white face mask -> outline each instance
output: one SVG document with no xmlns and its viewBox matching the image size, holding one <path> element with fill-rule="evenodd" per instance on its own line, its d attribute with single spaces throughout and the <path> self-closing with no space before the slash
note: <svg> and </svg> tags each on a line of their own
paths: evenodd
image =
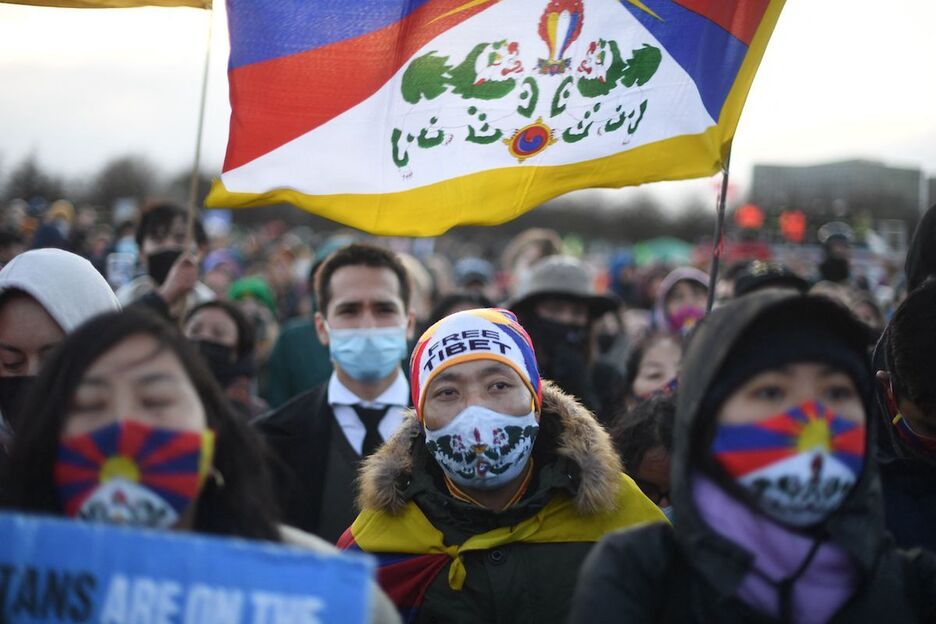
<svg viewBox="0 0 936 624">
<path fill-rule="evenodd" d="M 505 415 L 481 406 L 471 405 L 461 412 L 445 426 L 437 430 L 426 430 L 427 448 L 451 480 L 460 486 L 484 490 L 496 489 L 509 483 L 520 475 L 528 462 L 539 427 L 533 411 L 522 417 Z"/>
</svg>

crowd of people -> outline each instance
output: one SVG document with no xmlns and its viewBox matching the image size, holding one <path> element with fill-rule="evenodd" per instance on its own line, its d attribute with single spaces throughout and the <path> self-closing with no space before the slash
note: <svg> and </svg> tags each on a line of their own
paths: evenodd
<svg viewBox="0 0 936 624">
<path fill-rule="evenodd" d="M 271 224 L 251 230 L 211 233 L 177 204 L 153 203 L 130 223 L 99 223 L 100 216 L 59 199 L 38 216 L 12 205 L 0 224 L 0 500 L 4 510 L 158 529 L 216 534 L 283 543 L 317 552 L 362 551 L 377 556 L 378 572 L 370 593 L 370 619 L 376 622 L 936 622 L 936 392 L 936 206 L 917 226 L 903 274 L 892 268 L 872 280 L 851 270 L 849 232 L 834 228 L 824 239 L 824 261 L 807 270 L 772 259 L 742 259 L 726 267 L 714 286 L 703 266 L 640 265 L 626 248 L 604 258 L 569 254 L 557 232 L 533 228 L 515 237 L 498 252 L 469 244 L 410 245 L 345 231 L 323 235 Z M 157 443 L 186 451 L 170 490 L 152 485 L 162 468 Z M 101 469 L 116 456 L 133 465 L 129 470 Z"/>
</svg>

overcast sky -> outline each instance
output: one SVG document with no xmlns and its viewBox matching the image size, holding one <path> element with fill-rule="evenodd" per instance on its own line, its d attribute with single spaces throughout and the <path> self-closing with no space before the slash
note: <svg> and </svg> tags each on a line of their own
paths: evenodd
<svg viewBox="0 0 936 624">
<path fill-rule="evenodd" d="M 193 9 L 150 8 L 111 10 L 51 9 L 0 4 L 0 171 L 7 171 L 28 153 L 35 153 L 45 167 L 73 177 L 92 173 L 107 159 L 129 153 L 143 154 L 168 174 L 190 166 L 194 147 L 197 107 L 209 21 L 214 20 L 214 35 L 204 150 L 205 169 L 218 172 L 225 152 L 229 111 L 225 73 L 228 49 L 225 14 L 220 0 L 214 14 Z M 732 179 L 740 191 L 747 185 L 753 163 L 805 164 L 860 157 L 923 170 L 936 176 L 936 81 L 933 77 L 936 60 L 936 2 L 929 0 L 789 0 L 780 18 L 741 117 L 733 151 Z M 673 197 L 690 192 L 712 193 L 712 180 L 653 185 L 660 197 Z"/>
</svg>

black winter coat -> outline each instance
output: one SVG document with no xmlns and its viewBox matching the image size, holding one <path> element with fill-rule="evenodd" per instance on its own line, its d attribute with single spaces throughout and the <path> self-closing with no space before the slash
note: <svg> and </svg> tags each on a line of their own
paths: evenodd
<svg viewBox="0 0 936 624">
<path fill-rule="evenodd" d="M 623 474 L 609 435 L 574 398 L 561 392 L 550 382 L 544 380 L 542 417 L 533 453 L 535 475 L 525 496 L 508 510 L 496 512 L 453 499 L 443 482 L 440 468 L 425 446 L 425 434 L 415 416 L 409 417 L 395 435 L 365 462 L 360 474 L 360 508 L 389 517 L 397 516 L 413 501 L 449 545 L 461 545 L 474 536 L 506 527 L 514 528 L 533 517 L 557 497 L 571 497 L 581 523 L 592 522 L 592 515 L 614 529 L 639 523 L 666 522 L 660 510 L 641 493 L 634 482 Z M 563 525 L 567 539 L 551 543 L 526 542 L 520 539 L 489 549 L 468 552 L 463 558 L 466 574 L 464 586 L 457 590 L 450 586 L 451 563 L 430 583 L 422 606 L 407 620 L 423 624 L 560 624 L 566 620 L 578 569 L 595 542 L 573 537 L 577 532 L 574 526 Z M 377 577 L 391 596 L 399 595 L 387 585 L 388 577 Z M 545 516 L 542 524 L 557 528 L 555 517 Z"/>
<path fill-rule="evenodd" d="M 323 503 L 327 463 L 332 427 L 338 427 L 327 399 L 327 384 L 322 384 L 297 396 L 276 410 L 255 420 L 252 424 L 264 439 L 270 451 L 271 470 L 274 476 L 276 498 L 285 523 L 310 533 L 315 533 L 318 529 Z M 347 513 L 352 520 L 355 514 L 349 509 Z"/>
<path fill-rule="evenodd" d="M 878 431 L 876 452 L 879 464 L 884 497 L 886 527 L 893 535 L 898 546 L 906 548 L 921 547 L 936 552 L 936 462 L 921 455 L 902 441 L 892 423 L 893 415 L 888 408 L 887 398 L 882 387 L 876 388 L 874 421 Z M 918 225 L 908 251 L 905 267 L 908 290 L 914 290 L 936 273 L 936 204 L 927 211 Z M 874 351 L 872 361 L 872 369 L 893 372 L 888 356 L 889 332 L 886 328 Z"/>
<path fill-rule="evenodd" d="M 936 552 L 936 462 L 907 445 L 898 435 L 883 387 L 878 384 L 875 395 L 873 420 L 877 429 L 876 453 L 879 464 L 884 500 L 886 528 L 892 534 L 897 545 L 903 548 L 921 547 Z M 885 331 L 874 352 L 872 362 L 873 370 L 892 371 L 888 355 L 888 331 Z"/>
<path fill-rule="evenodd" d="M 579 624 L 665 622 L 776 622 L 773 618 L 758 612 L 734 596 L 751 567 L 754 556 L 714 531 L 701 519 L 692 500 L 691 473 L 695 468 L 691 459 L 699 454 L 707 423 L 700 407 L 735 342 L 767 307 L 790 304 L 815 306 L 814 314 L 847 315 L 832 302 L 813 299 L 803 305 L 801 296 L 776 292 L 751 294 L 710 315 L 700 326 L 691 343 L 683 365 L 672 455 L 673 486 L 672 498 L 676 530 L 663 525 L 640 527 L 608 536 L 591 552 L 580 574 L 570 623 Z M 833 513 L 817 532 L 849 553 L 861 580 L 855 594 L 833 618 L 831 622 L 883 622 L 904 623 L 936 621 L 936 562 L 930 553 L 897 551 L 884 531 L 880 481 L 873 453 L 869 453 L 861 477 L 841 507 Z M 875 427 L 868 425 L 868 448 L 874 448 Z"/>
</svg>

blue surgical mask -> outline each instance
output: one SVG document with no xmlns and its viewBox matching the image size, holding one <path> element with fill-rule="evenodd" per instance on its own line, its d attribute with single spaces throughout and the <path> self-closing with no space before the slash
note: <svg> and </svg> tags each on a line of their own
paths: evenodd
<svg viewBox="0 0 936 624">
<path fill-rule="evenodd" d="M 674 516 L 672 506 L 668 505 L 660 508 L 662 512 L 666 517 L 671 524 L 674 523 Z"/>
<path fill-rule="evenodd" d="M 389 376 L 407 355 L 408 350 L 406 334 L 406 327 L 391 327 L 334 329 L 326 326 L 329 337 L 329 345 L 331 358 L 339 367 L 353 379 L 364 382 L 381 380 Z"/>
</svg>

